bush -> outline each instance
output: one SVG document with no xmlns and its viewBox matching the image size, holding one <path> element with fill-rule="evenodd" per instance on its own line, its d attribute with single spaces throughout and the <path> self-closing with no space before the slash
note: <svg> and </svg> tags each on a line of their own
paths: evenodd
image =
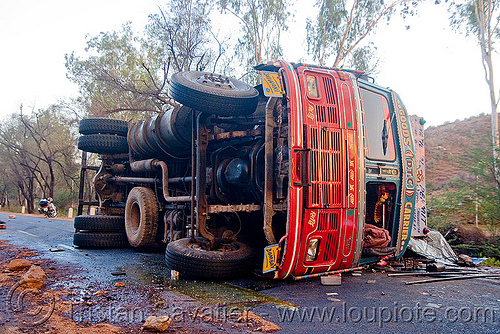
<svg viewBox="0 0 500 334">
<path fill-rule="evenodd" d="M 481 263 L 481 265 L 487 266 L 500 267 L 500 260 L 497 259 L 493 257 L 489 257 L 489 258 Z"/>
</svg>

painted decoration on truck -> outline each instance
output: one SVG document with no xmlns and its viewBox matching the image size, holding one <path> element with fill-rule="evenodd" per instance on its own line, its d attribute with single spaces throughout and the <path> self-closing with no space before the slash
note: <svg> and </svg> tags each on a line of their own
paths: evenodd
<svg viewBox="0 0 500 334">
<path fill-rule="evenodd" d="M 416 188 L 416 165 L 415 152 L 411 129 L 410 121 L 404 105 L 399 96 L 393 92 L 392 98 L 395 109 L 397 124 L 397 129 L 401 151 L 402 167 L 401 205 L 400 217 L 401 225 L 396 246 L 398 252 L 397 257 L 401 256 L 406 248 L 410 238 L 415 208 Z"/>
<path fill-rule="evenodd" d="M 410 119 L 415 148 L 416 164 L 416 176 L 417 184 L 416 188 L 415 211 L 411 234 L 413 236 L 420 236 L 424 235 L 423 231 L 427 226 L 426 194 L 425 173 L 425 158 L 424 135 L 424 122 L 423 118 L 413 115 L 409 117 Z"/>
</svg>

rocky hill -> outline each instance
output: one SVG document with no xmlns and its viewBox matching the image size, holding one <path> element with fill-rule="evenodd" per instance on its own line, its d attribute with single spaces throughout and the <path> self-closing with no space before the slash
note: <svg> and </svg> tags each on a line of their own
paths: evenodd
<svg viewBox="0 0 500 334">
<path fill-rule="evenodd" d="M 458 120 L 438 126 L 428 127 L 425 131 L 426 178 L 427 188 L 431 192 L 442 188 L 455 177 L 460 177 L 464 172 L 459 169 L 453 162 L 457 156 L 467 154 L 471 147 L 476 147 L 480 145 L 486 146 L 490 144 L 491 124 L 491 115 L 482 114 L 463 120 Z"/>
</svg>

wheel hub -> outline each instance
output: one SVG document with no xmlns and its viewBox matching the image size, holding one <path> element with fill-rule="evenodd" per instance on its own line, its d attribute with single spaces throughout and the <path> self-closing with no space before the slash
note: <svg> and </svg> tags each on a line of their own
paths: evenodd
<svg viewBox="0 0 500 334">
<path fill-rule="evenodd" d="M 201 84 L 205 86 L 218 88 L 226 90 L 234 90 L 235 88 L 232 84 L 232 83 L 228 77 L 224 77 L 221 75 L 215 75 L 212 73 L 208 74 L 205 74 L 197 79 L 196 81 Z"/>
</svg>

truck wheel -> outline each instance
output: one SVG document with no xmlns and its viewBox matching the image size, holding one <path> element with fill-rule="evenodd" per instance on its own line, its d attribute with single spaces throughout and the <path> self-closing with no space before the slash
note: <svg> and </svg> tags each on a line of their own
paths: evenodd
<svg viewBox="0 0 500 334">
<path fill-rule="evenodd" d="M 81 248 L 119 248 L 128 246 L 128 241 L 125 233 L 121 232 L 87 232 L 81 231 L 74 234 L 73 244 Z"/>
<path fill-rule="evenodd" d="M 124 217 L 122 216 L 115 216 L 93 215 L 83 215 L 75 217 L 74 222 L 74 228 L 78 230 L 97 231 L 108 232 L 123 231 L 125 230 Z"/>
<path fill-rule="evenodd" d="M 123 120 L 107 118 L 88 118 L 80 120 L 79 125 L 79 130 L 80 134 L 86 135 L 93 134 L 107 134 L 123 136 L 127 137 L 128 127 L 128 122 Z"/>
<path fill-rule="evenodd" d="M 158 208 L 156 196 L 152 189 L 144 187 L 134 187 L 129 193 L 127 198 L 125 210 L 125 228 L 129 243 L 134 247 L 150 246 L 155 243 L 156 236 L 158 225 Z"/>
<path fill-rule="evenodd" d="M 256 89 L 241 81 L 228 77 L 206 72 L 192 71 L 186 71 L 173 74 L 170 81 L 169 91 L 172 98 L 178 102 L 186 106 L 200 111 L 222 116 L 238 116 L 251 114 L 255 111 L 258 101 L 259 92 Z"/>
<path fill-rule="evenodd" d="M 192 243 L 190 238 L 184 238 L 168 243 L 166 250 L 166 263 L 169 268 L 177 271 L 183 276 L 212 279 L 223 279 L 241 276 L 250 273 L 253 268 L 253 253 L 251 248 L 245 244 L 238 242 L 234 242 L 232 250 L 218 251 L 208 251 L 203 249 L 196 243 Z"/>
<path fill-rule="evenodd" d="M 83 151 L 101 154 L 111 154 L 128 153 L 128 145 L 126 137 L 108 134 L 90 134 L 78 137 L 78 148 Z"/>
</svg>

